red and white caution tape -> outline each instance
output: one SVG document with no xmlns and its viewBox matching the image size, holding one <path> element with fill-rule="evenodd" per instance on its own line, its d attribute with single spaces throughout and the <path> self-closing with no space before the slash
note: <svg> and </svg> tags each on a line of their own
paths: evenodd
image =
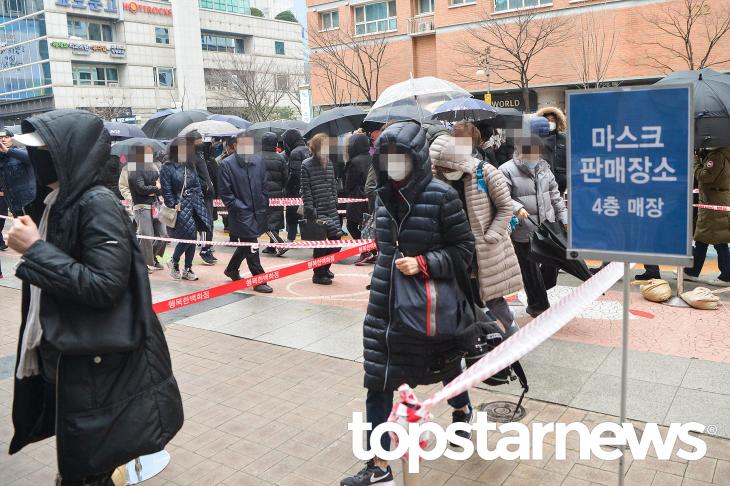
<svg viewBox="0 0 730 486">
<path fill-rule="evenodd" d="M 694 204 L 693 207 L 703 209 L 707 209 L 711 210 L 720 211 L 730 212 L 730 206 L 711 205 L 703 204 Z"/>
<path fill-rule="evenodd" d="M 275 248 L 298 249 L 333 248 L 360 246 L 373 243 L 373 240 L 359 239 L 361 240 L 316 240 L 314 241 L 300 240 L 288 242 L 240 242 L 182 239 L 137 235 L 139 239 L 163 241 L 171 243 L 186 243 L 198 245 L 211 246 L 242 247 L 246 246 L 257 248 L 261 247 L 266 248 L 271 247 Z"/>
<path fill-rule="evenodd" d="M 276 207 L 299 206 L 303 204 L 302 198 L 271 198 L 269 201 L 269 206 Z M 369 200 L 365 198 L 338 198 L 338 204 L 365 202 Z M 224 203 L 219 199 L 215 199 L 213 202 L 214 207 L 225 207 Z M 122 204 L 125 206 L 129 206 L 128 201 L 122 199 Z"/>
<path fill-rule="evenodd" d="M 296 274 L 329 264 L 376 249 L 375 242 L 369 242 L 345 250 L 318 258 L 298 263 L 284 268 L 235 281 L 229 283 L 154 303 L 153 310 L 158 314 L 208 300 Z"/>
<path fill-rule="evenodd" d="M 579 314 L 623 276 L 623 263 L 615 262 L 608 265 L 593 277 L 575 289 L 546 311 L 521 329 L 431 397 L 420 404 L 419 415 L 423 417 L 427 416 L 432 407 L 470 389 L 523 357 L 549 338 Z"/>
</svg>

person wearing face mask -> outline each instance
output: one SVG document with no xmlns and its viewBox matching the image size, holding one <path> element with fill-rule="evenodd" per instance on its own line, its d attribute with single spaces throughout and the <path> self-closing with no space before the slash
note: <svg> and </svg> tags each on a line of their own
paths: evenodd
<svg viewBox="0 0 730 486">
<path fill-rule="evenodd" d="M 548 131 L 544 136 L 544 141 L 542 153 L 542 158 L 547 162 L 557 181 L 560 194 L 563 195 L 567 187 L 567 147 L 566 140 L 567 120 L 565 114 L 559 109 L 555 107 L 544 107 L 536 112 L 536 115 L 544 117 L 548 120 Z"/>
<path fill-rule="evenodd" d="M 473 258 L 474 240 L 460 197 L 452 187 L 432 177 L 426 131 L 415 122 L 397 122 L 384 129 L 377 141 L 373 165 L 378 175 L 376 226 L 379 254 L 372 278 L 370 296 L 363 331 L 367 421 L 375 428 L 387 420 L 393 405 L 393 392 L 404 383 L 414 386 L 450 381 L 461 372 L 461 361 L 471 341 L 449 336 L 434 340 L 427 335 L 407 330 L 396 320 L 397 312 L 392 303 L 393 296 L 405 290 L 396 283 L 411 278 L 423 283 L 454 279 L 454 275 L 465 272 Z M 340 481 L 342 486 L 368 486 L 378 484 L 395 484 L 392 471 L 384 459 L 376 457 L 355 474 Z M 473 417 L 469 394 L 465 392 L 448 401 L 452 408 L 452 421 L 469 423 Z M 458 302 L 449 302 L 448 316 L 459 320 Z M 380 444 L 386 450 L 390 450 L 390 436 L 384 433 Z M 459 430 L 460 435 L 468 438 L 470 433 Z M 423 309 L 427 307 L 427 297 L 423 296 Z M 370 449 L 370 432 L 366 444 Z"/>
<path fill-rule="evenodd" d="M 172 238 L 188 240 L 195 240 L 198 232 L 203 233 L 212 232 L 212 221 L 203 194 L 200 179 L 196 171 L 196 163 L 195 146 L 190 139 L 179 137 L 171 141 L 168 147 L 168 160 L 162 167 L 160 171 L 160 184 L 165 207 L 177 209 L 177 216 L 175 226 L 168 229 L 168 233 Z M 171 277 L 175 280 L 183 279 L 193 281 L 198 279 L 192 269 L 196 246 L 194 243 L 178 243 L 175 248 L 171 259 L 168 263 Z M 182 272 L 179 263 L 184 253 L 185 258 Z"/>
<path fill-rule="evenodd" d="M 327 239 L 334 240 L 339 240 L 344 234 L 341 229 L 339 215 L 337 211 L 338 198 L 336 177 L 333 163 L 330 156 L 332 152 L 332 142 L 329 136 L 323 133 L 318 133 L 310 140 L 309 145 L 312 156 L 302 163 L 301 178 L 301 196 L 303 200 L 303 208 L 304 218 L 308 220 L 320 221 L 325 225 Z M 330 264 L 313 269 L 313 283 L 321 285 L 331 285 L 334 275 L 330 269 Z M 340 248 L 313 249 L 313 258 L 317 258 L 338 252 Z"/>
<path fill-rule="evenodd" d="M 0 216 L 7 216 L 9 208 L 15 214 L 22 213 L 23 207 L 35 198 L 36 183 L 27 172 L 30 168 L 30 161 L 25 150 L 13 147 L 13 133 L 5 128 L 0 128 Z M 2 231 L 5 225 L 5 219 L 0 218 L 0 251 L 4 251 L 8 248 L 3 238 Z M 17 176 L 25 172 L 25 175 L 21 175 L 23 181 L 22 188 Z"/>
<path fill-rule="evenodd" d="M 372 158 L 369 153 L 370 143 L 368 136 L 363 133 L 355 133 L 348 140 L 347 162 L 345 168 L 345 197 L 352 198 L 366 198 L 365 186 L 369 169 L 372 165 Z M 367 202 L 347 203 L 346 215 L 348 231 L 353 239 L 361 239 L 360 225 L 362 224 L 364 215 L 368 209 Z M 368 262 L 374 262 L 371 251 L 360 255 L 355 265 L 360 266 Z"/>
<path fill-rule="evenodd" d="M 520 221 L 511 234 L 512 239 L 520 266 L 528 301 L 527 312 L 531 317 L 536 317 L 550 307 L 546 291 L 557 284 L 558 268 L 545 264 L 539 265 L 529 259 L 530 246 L 529 241 L 531 232 L 544 221 L 559 221 L 567 226 L 567 210 L 558 188 L 558 184 L 548 164 L 540 157 L 543 139 L 541 135 L 548 130 L 548 121 L 542 117 L 534 117 L 529 120 L 529 125 L 514 158 L 500 167 L 510 189 L 514 214 Z"/>
<path fill-rule="evenodd" d="M 167 232 L 163 223 L 159 221 L 157 214 L 159 210 L 159 197 L 161 190 L 159 179 L 159 169 L 155 163 L 153 150 L 152 146 L 135 146 L 130 152 L 131 159 L 128 165 L 129 188 L 133 203 L 133 208 L 138 234 L 146 236 L 167 238 Z M 149 271 L 161 270 L 163 267 L 159 260 L 164 254 L 168 242 L 157 240 L 141 239 L 139 243 Z"/>
<path fill-rule="evenodd" d="M 506 336 L 514 334 L 519 328 L 504 296 L 517 292 L 523 288 L 520 267 L 509 236 L 510 222 L 512 218 L 512 201 L 509 187 L 500 171 L 487 162 L 469 153 L 469 147 L 477 140 L 481 138 L 478 130 L 471 123 L 457 131 L 462 137 L 441 135 L 430 145 L 430 156 L 438 177 L 446 178 L 462 197 L 475 240 L 475 256 L 476 282 L 482 302 L 504 327 Z"/>
<path fill-rule="evenodd" d="M 14 273 L 22 282 L 22 315 L 15 371 L 12 417 L 14 432 L 8 452 L 15 454 L 31 444 L 56 435 L 55 450 L 58 473 L 56 486 L 110 486 L 113 469 L 142 455 L 161 451 L 183 425 L 182 400 L 171 367 L 170 357 L 161 324 L 153 310 L 148 275 L 134 230 L 116 195 L 101 184 L 103 164 L 110 152 L 110 137 L 99 118 L 84 110 L 55 110 L 24 120 L 17 141 L 27 146 L 38 182 L 52 190 L 43 200 L 44 208 L 38 220 L 26 215 L 15 219 L 8 240 L 10 247 L 22 255 Z"/>
<path fill-rule="evenodd" d="M 288 198 L 296 198 L 300 197 L 300 188 L 301 166 L 304 160 L 312 156 L 300 131 L 296 129 L 289 129 L 283 133 L 282 138 L 283 147 L 288 169 L 287 181 L 285 189 L 285 196 Z M 294 241 L 298 233 L 298 225 L 299 219 L 298 206 L 287 206 L 285 214 L 287 237 L 289 241 Z"/>
<path fill-rule="evenodd" d="M 267 230 L 268 219 L 267 214 L 269 194 L 266 179 L 267 166 L 264 157 L 261 153 L 254 154 L 254 139 L 243 130 L 237 135 L 236 152 L 226 157 L 220 165 L 218 182 L 221 198 L 229 213 L 229 236 L 231 242 L 243 242 L 256 243 L 259 236 Z M 239 246 L 235 251 L 224 273 L 231 280 L 236 281 L 242 278 L 239 271 L 244 258 L 252 275 L 264 274 L 258 249 L 247 246 Z M 260 284 L 254 287 L 254 291 L 262 293 L 270 293 L 274 291 L 268 284 Z"/>
</svg>

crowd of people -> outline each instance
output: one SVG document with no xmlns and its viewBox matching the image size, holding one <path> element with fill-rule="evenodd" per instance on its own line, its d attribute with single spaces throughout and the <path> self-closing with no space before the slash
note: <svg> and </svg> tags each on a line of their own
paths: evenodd
<svg viewBox="0 0 730 486">
<path fill-rule="evenodd" d="M 557 283 L 558 268 L 530 260 L 529 236 L 545 221 L 567 225 L 565 116 L 555 107 L 528 117 L 519 136 L 485 125 L 462 121 L 450 127 L 409 121 L 391 122 L 368 134 L 361 130 L 339 139 L 320 132 L 306 142 L 298 130 L 256 136 L 245 131 L 211 142 L 194 131 L 170 141 L 164 151 L 155 152 L 152 146 L 132 147 L 114 173 L 109 175 L 110 139 L 100 119 L 84 111 L 58 110 L 23 121 L 23 135 L 0 130 L 0 188 L 15 218 L 7 245 L 23 256 L 14 272 L 23 282 L 23 321 L 20 332 L 13 412 L 15 431 L 10 453 L 51 435 L 58 435 L 60 485 L 107 484 L 114 467 L 137 456 L 161 450 L 182 425 L 182 407 L 162 329 L 151 307 L 149 273 L 163 268 L 166 236 L 177 240 L 167 266 L 172 279 L 194 281 L 193 261 L 200 241 L 200 257 L 209 266 L 218 263 L 211 245 L 214 221 L 221 216 L 231 242 L 256 243 L 263 234 L 274 244 L 301 238 L 340 241 L 345 235 L 375 238 L 378 251 L 359 255 L 357 265 L 374 264 L 363 334 L 366 411 L 373 428 L 389 418 L 395 390 L 402 384 L 450 383 L 462 370 L 462 359 L 472 351 L 482 321 L 497 320 L 507 338 L 519 329 L 505 297 L 525 288 L 528 314 L 535 318 L 550 307 L 546 292 Z M 721 273 L 717 281 L 730 286 L 728 214 L 700 210 L 695 235 L 695 267 L 684 272 L 698 275 L 709 243 L 717 249 Z M 703 203 L 730 205 L 730 148 L 718 148 L 698 155 L 695 174 Z M 386 461 L 376 457 L 354 476 L 341 480 L 344 486 L 388 484 L 394 476 Z M 238 245 L 223 273 L 233 281 L 241 279 L 240 267 L 245 259 L 252 276 L 265 273 L 256 247 Z M 453 422 L 471 422 L 473 411 L 467 391 L 449 400 Z M 313 269 L 312 283 L 330 286 L 335 276 L 328 264 Z M 301 206 L 270 205 L 270 198 L 301 197 Z M 359 198 L 339 214 L 338 197 Z M 88 389 L 99 380 L 107 380 L 103 395 Z M 338 248 L 314 249 L 314 258 L 337 252 Z M 268 294 L 274 289 L 262 282 L 253 290 Z M 226 214 L 218 214 L 214 200 L 221 199 Z M 132 399 L 130 409 L 111 405 Z M 283 257 L 285 248 L 272 247 L 271 252 Z M 381 439 L 384 450 L 390 447 L 388 434 Z M 114 436 L 116 447 L 101 439 Z"/>
</svg>

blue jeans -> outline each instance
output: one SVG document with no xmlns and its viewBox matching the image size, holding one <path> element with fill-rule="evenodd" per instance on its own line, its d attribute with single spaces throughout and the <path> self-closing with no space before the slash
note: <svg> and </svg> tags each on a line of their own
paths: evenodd
<svg viewBox="0 0 730 486">
<path fill-rule="evenodd" d="M 699 277 L 705 261 L 709 244 L 698 241 L 696 241 L 693 249 L 694 265 L 692 268 L 685 268 L 684 272 L 689 275 L 695 277 Z M 713 245 L 718 255 L 718 264 L 720 271 L 719 279 L 723 281 L 730 282 L 730 250 L 727 243 Z"/>
<path fill-rule="evenodd" d="M 367 432 L 367 437 L 366 450 L 370 450 L 370 436 L 373 430 L 379 425 L 386 422 L 392 410 L 393 404 L 393 391 L 382 391 L 368 390 L 366 401 L 366 411 L 367 421 L 372 424 L 372 429 Z M 456 409 L 465 407 L 470 404 L 470 398 L 466 391 L 448 400 L 448 404 L 452 407 Z M 381 445 L 385 451 L 390 450 L 391 441 L 389 433 L 386 433 L 381 436 Z M 443 384 L 446 385 L 454 379 L 455 378 L 443 379 Z"/>
</svg>

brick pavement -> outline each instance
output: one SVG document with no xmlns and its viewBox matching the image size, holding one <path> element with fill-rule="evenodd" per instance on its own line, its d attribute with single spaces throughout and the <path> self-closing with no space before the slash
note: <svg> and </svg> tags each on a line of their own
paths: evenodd
<svg viewBox="0 0 730 486">
<path fill-rule="evenodd" d="M 160 476 L 146 483 L 154 486 L 215 485 L 335 485 L 343 475 L 357 470 L 361 466 L 351 452 L 351 439 L 346 427 L 352 411 L 364 411 L 361 363 L 180 325 L 171 325 L 167 331 L 175 372 L 183 392 L 186 421 L 182 430 L 169 446 L 173 461 Z M 566 461 L 557 461 L 548 435 L 544 460 L 486 462 L 475 456 L 464 463 L 442 459 L 425 463 L 422 468 L 422 485 L 587 486 L 616 484 L 615 464 L 595 459 L 585 461 L 578 459 L 575 442 L 567 441 L 570 450 Z M 629 463 L 626 484 L 640 486 L 693 486 L 730 485 L 730 442 L 705 436 L 708 446 L 707 458 L 690 464 L 674 456 L 672 461 L 659 461 L 654 458 Z M 0 455 L 0 485 L 51 485 L 55 468 L 54 441 L 49 440 L 32 446 L 15 456 Z M 613 419 L 609 416 L 535 400 L 527 400 L 525 422 L 555 420 L 593 424 Z M 0 353 L 14 353 L 19 315 L 19 294 L 17 290 L 0 287 Z M 6 451 L 12 430 L 10 424 L 11 378 L 0 379 L 0 448 Z M 474 403 L 510 398 L 494 392 L 478 390 L 471 395 Z M 435 410 L 438 423 L 449 424 L 451 414 L 444 405 Z M 428 395 L 436 387 L 422 387 L 417 390 L 420 396 Z"/>
</svg>

